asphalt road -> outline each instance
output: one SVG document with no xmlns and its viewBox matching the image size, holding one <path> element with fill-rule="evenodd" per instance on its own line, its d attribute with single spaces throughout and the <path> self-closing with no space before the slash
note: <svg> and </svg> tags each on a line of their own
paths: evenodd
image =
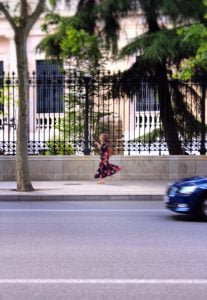
<svg viewBox="0 0 207 300">
<path fill-rule="evenodd" d="M 119 202 L 41 202 L 0 202 L 0 300 L 42 300 L 105 299 L 172 300 L 202 300 L 207 299 L 207 223 L 197 222 L 186 216 L 178 216 L 166 210 L 161 202 Z"/>
</svg>

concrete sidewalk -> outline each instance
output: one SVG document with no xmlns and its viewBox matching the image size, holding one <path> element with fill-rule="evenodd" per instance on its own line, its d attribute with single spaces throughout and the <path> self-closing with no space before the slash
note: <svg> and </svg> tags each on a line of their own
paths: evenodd
<svg viewBox="0 0 207 300">
<path fill-rule="evenodd" d="M 93 200 L 100 200 L 104 201 L 111 200 L 162 200 L 162 199 L 167 187 L 168 181 L 164 180 L 159 180 L 155 181 L 150 180 L 136 181 L 131 180 L 129 181 L 117 181 L 113 180 L 110 182 L 108 181 L 104 184 L 99 184 L 95 181 L 34 181 L 33 184 L 35 191 L 31 192 L 16 192 L 16 182 L 0 182 L 0 201 L 49 201 L 54 200 L 52 201 L 84 200 L 88 201 Z"/>
</svg>

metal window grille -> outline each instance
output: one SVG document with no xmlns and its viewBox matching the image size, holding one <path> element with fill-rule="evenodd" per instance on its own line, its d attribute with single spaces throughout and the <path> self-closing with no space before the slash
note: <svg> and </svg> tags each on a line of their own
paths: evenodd
<svg viewBox="0 0 207 300">
<path fill-rule="evenodd" d="M 63 73 L 61 70 L 62 67 L 61 62 L 57 62 L 41 60 L 36 61 L 37 79 L 37 113 L 59 113 L 63 112 Z"/>
<path fill-rule="evenodd" d="M 159 111 L 159 102 L 156 94 L 156 90 L 149 84 L 145 82 L 140 84 L 140 88 L 136 95 L 136 110 L 137 112 L 146 111 Z"/>
<path fill-rule="evenodd" d="M 0 61 L 0 112 L 2 112 L 4 107 L 3 102 L 3 84 L 4 86 L 3 82 L 4 72 L 3 74 L 4 68 L 4 66 L 3 61 Z"/>
<path fill-rule="evenodd" d="M 132 10 L 136 10 L 140 9 L 141 5 L 140 7 L 140 3 L 139 0 L 131 0 L 131 8 Z"/>
<path fill-rule="evenodd" d="M 3 74 L 3 61 L 0 61 L 0 76 L 4 75 Z"/>
</svg>

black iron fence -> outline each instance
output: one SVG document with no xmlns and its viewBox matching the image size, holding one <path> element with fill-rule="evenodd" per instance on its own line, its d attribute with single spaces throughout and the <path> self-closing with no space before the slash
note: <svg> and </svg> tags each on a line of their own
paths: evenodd
<svg viewBox="0 0 207 300">
<path fill-rule="evenodd" d="M 94 154 L 98 152 L 94 142 L 98 140 L 99 134 L 103 132 L 108 133 L 110 141 L 114 148 L 115 154 L 128 155 L 149 155 L 188 154 L 206 154 L 206 86 L 205 82 L 180 82 L 170 79 L 165 87 L 162 82 L 153 82 L 146 78 L 136 82 L 124 81 L 121 74 L 100 73 L 92 76 L 87 76 L 73 71 L 49 73 L 40 72 L 29 77 L 29 127 L 28 153 L 32 155 L 49 155 Z M 14 73 L 10 75 L 0 74 L 0 155 L 16 155 L 16 132 L 18 124 L 18 80 Z"/>
</svg>

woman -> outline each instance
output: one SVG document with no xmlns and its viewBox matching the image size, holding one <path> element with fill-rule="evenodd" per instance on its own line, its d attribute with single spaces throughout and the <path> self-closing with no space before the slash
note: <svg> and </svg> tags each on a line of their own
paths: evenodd
<svg viewBox="0 0 207 300">
<path fill-rule="evenodd" d="M 95 178 L 99 178 L 98 184 L 104 184 L 104 178 L 108 176 L 110 176 L 116 173 L 122 169 L 121 167 L 109 163 L 109 158 L 111 154 L 111 147 L 109 143 L 108 136 L 107 134 L 102 133 L 99 138 L 100 142 L 101 143 L 96 142 L 95 144 L 96 144 L 100 151 L 100 158 L 99 167 L 96 172 L 95 177 Z"/>
</svg>

